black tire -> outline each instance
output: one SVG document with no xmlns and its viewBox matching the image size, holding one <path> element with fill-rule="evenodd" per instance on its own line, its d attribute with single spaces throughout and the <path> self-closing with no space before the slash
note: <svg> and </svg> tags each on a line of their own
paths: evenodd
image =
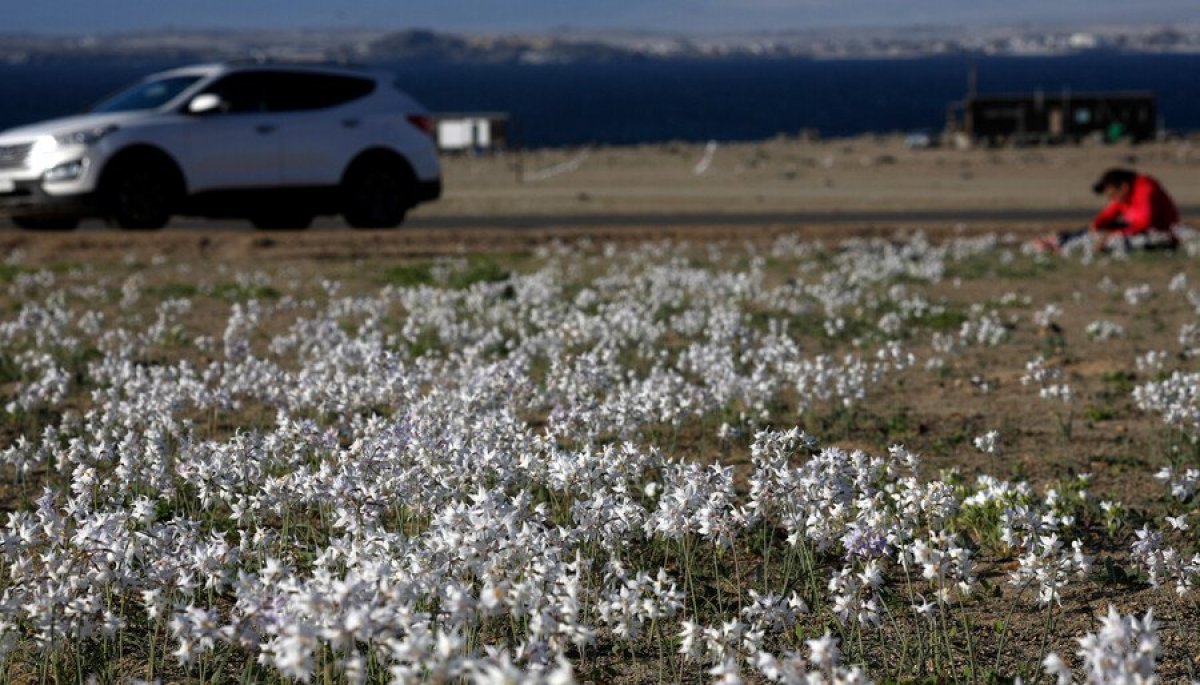
<svg viewBox="0 0 1200 685">
<path fill-rule="evenodd" d="M 342 215 L 351 227 L 363 229 L 378 228 L 393 228 L 400 225 L 412 203 L 413 184 L 412 175 L 400 163 L 380 159 L 358 164 L 348 172 L 342 186 Z"/>
<path fill-rule="evenodd" d="M 303 230 L 309 228 L 314 219 L 314 214 L 301 212 L 258 213 L 250 217 L 250 221 L 255 228 L 261 230 Z"/>
<path fill-rule="evenodd" d="M 182 192 L 177 170 L 168 161 L 145 155 L 139 155 L 116 161 L 114 167 L 106 171 L 101 187 L 101 198 L 107 219 L 120 228 L 135 230 L 156 230 L 165 227 Z"/>
<path fill-rule="evenodd" d="M 76 229 L 80 223 L 80 217 L 67 215 L 56 215 L 52 216 L 15 216 L 11 217 L 12 222 L 20 228 L 28 230 L 51 231 L 67 231 Z"/>
</svg>

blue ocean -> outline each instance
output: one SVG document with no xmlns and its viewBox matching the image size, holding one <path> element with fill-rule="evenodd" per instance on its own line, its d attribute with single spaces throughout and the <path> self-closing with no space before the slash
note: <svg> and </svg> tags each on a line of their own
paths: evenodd
<svg viewBox="0 0 1200 685">
<path fill-rule="evenodd" d="M 606 64 L 538 65 L 375 65 L 393 70 L 400 85 L 435 112 L 490 111 L 508 112 L 514 127 L 514 142 L 525 147 L 569 146 L 585 144 L 634 144 L 678 140 L 754 140 L 811 129 L 828 138 L 868 133 L 942 129 L 948 104 L 962 98 L 967 85 L 968 59 L 965 55 L 895 60 L 807 60 L 650 61 Z M 1134 55 L 1090 53 L 1055 57 L 974 57 L 980 94 L 1031 91 L 1146 90 L 1156 93 L 1162 122 L 1172 131 L 1200 130 L 1200 55 Z M 179 65 L 175 63 L 96 63 L 63 65 L 0 65 L 0 129 L 84 110 L 110 92 L 154 70 Z"/>
</svg>

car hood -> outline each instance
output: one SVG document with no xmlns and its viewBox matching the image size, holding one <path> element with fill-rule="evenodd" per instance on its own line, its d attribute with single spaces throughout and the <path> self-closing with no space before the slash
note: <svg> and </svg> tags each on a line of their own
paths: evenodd
<svg viewBox="0 0 1200 685">
<path fill-rule="evenodd" d="M 0 133 L 0 143 L 24 142 L 43 136 L 63 135 L 77 131 L 86 130 L 114 125 L 122 125 L 145 117 L 152 112 L 134 111 L 136 112 L 120 112 L 97 114 L 85 114 L 44 121 L 6 130 Z"/>
</svg>

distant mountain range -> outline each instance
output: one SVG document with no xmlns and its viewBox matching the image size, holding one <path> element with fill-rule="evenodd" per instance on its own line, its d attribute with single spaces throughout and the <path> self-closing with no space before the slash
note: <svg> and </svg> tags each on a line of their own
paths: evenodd
<svg viewBox="0 0 1200 685">
<path fill-rule="evenodd" d="M 1139 52 L 1200 52 L 1200 27 L 1095 28 L 1075 31 L 1011 28 L 982 31 L 947 27 L 830 31 L 792 31 L 750 34 L 687 36 L 651 33 L 583 32 L 566 30 L 548 35 L 486 35 L 441 33 L 428 30 L 232 31 L 169 30 L 153 32 L 74 36 L 0 33 L 0 63 L 19 64 L 102 59 L 128 61 L 200 61 L 254 57 L 266 60 L 310 61 L 489 63 L 519 63 L 538 64 L 640 60 L 809 57 L 814 58 L 883 58 L 965 53 L 996 54 L 1056 54 L 1095 50 Z"/>
</svg>

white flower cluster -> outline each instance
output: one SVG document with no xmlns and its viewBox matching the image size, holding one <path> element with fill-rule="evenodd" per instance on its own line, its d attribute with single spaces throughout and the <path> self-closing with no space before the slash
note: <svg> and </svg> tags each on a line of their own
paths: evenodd
<svg viewBox="0 0 1200 685">
<path fill-rule="evenodd" d="M 1101 630 L 1079 639 L 1080 648 L 1077 653 L 1082 662 L 1079 681 L 1064 660 L 1055 653 L 1048 654 L 1043 663 L 1046 674 L 1054 677 L 1059 685 L 1070 685 L 1075 682 L 1123 685 L 1141 685 L 1157 682 L 1157 661 L 1160 654 L 1160 644 L 1157 634 L 1158 626 L 1153 617 L 1153 611 L 1148 611 L 1140 620 L 1135 616 L 1123 616 L 1110 604 L 1107 614 L 1101 621 Z"/>
<path fill-rule="evenodd" d="M 1152 350 L 1138 356 L 1135 360 L 1135 367 L 1138 372 L 1142 374 L 1154 374 L 1165 369 L 1170 355 L 1167 351 L 1161 350 Z"/>
<path fill-rule="evenodd" d="M 1088 324 L 1085 330 L 1086 335 L 1092 340 L 1103 341 L 1123 337 L 1125 333 L 1124 327 L 1117 323 L 1106 320 L 1097 320 Z"/>
<path fill-rule="evenodd" d="M 991 430 L 983 435 L 975 437 L 973 441 L 974 447 L 984 453 L 992 455 L 997 454 L 999 442 L 999 432 L 995 430 Z"/>
<path fill-rule="evenodd" d="M 1063 313 L 1061 307 L 1055 303 L 1051 303 L 1034 313 L 1032 317 L 1035 324 L 1040 328 L 1049 328 L 1056 325 L 1061 318 Z"/>
<path fill-rule="evenodd" d="M 1166 424 L 1180 428 L 1194 436 L 1200 437 L 1200 373 L 1184 373 L 1176 371 L 1162 381 L 1144 383 L 1135 387 L 1133 395 L 1138 407 L 1144 411 L 1160 414 Z"/>
<path fill-rule="evenodd" d="M 996 311 L 985 309 L 975 304 L 971 311 L 971 317 L 961 325 L 959 332 L 959 340 L 965 345 L 978 345 L 994 347 L 1006 340 L 1009 334 L 1009 326 L 1005 324 Z"/>
<path fill-rule="evenodd" d="M 1130 287 L 1125 290 L 1123 295 L 1124 299 L 1129 305 L 1134 306 L 1140 305 L 1149 299 L 1153 293 L 1151 286 L 1145 283 Z"/>
<path fill-rule="evenodd" d="M 1137 539 L 1131 544 L 1131 556 L 1141 567 L 1152 586 L 1156 588 L 1163 586 L 1167 582 L 1171 583 L 1176 594 L 1180 596 L 1188 594 L 1195 586 L 1200 574 L 1200 554 L 1193 555 L 1191 559 L 1187 559 L 1175 547 L 1165 544 L 1163 535 L 1151 529 L 1148 524 L 1136 532 Z M 1168 517 L 1176 529 L 1187 527 L 1186 520 L 1178 517 Z"/>
<path fill-rule="evenodd" d="M 1040 388 L 1039 395 L 1045 399 L 1056 399 L 1066 404 L 1070 404 L 1072 397 L 1072 390 L 1070 385 L 1058 382 L 1062 377 L 1062 370 L 1056 367 L 1051 367 L 1046 364 L 1045 358 L 1040 355 L 1026 364 L 1026 373 L 1020 378 L 1023 385 L 1037 384 Z"/>
<path fill-rule="evenodd" d="M 966 519 L 1019 562 L 1009 581 L 1051 606 L 1092 565 L 1060 493 L 981 476 L 971 485 L 924 476 L 918 455 L 897 444 L 882 454 L 824 445 L 798 429 L 766 429 L 784 417 L 851 414 L 886 382 L 919 371 L 913 340 L 930 340 L 936 355 L 987 353 L 1008 338 L 1017 319 L 980 305 L 962 313 L 914 291 L 913 282 L 937 283 L 953 263 L 997 249 L 996 238 L 949 241 L 935 246 L 919 236 L 908 242 L 858 241 L 800 264 L 793 279 L 769 278 L 767 258 L 814 258 L 815 247 L 786 239 L 733 256 L 746 264 L 729 270 L 719 250 L 699 265 L 664 243 L 593 257 L 547 247 L 533 272 L 442 288 L 469 270 L 468 259 L 441 263 L 412 284 L 356 295 L 332 279 L 302 285 L 297 274 L 221 274 L 232 283 L 199 287 L 207 298 L 153 300 L 152 279 L 140 273 L 68 286 L 54 272 L 21 273 L 11 282 L 22 302 L 0 329 L 7 409 L 17 437 L 0 451 L 0 463 L 34 503 L 9 513 L 0 532 L 0 655 L 116 641 L 137 631 L 186 672 L 229 657 L 293 680 L 567 683 L 599 648 L 616 655 L 642 641 L 679 644 L 662 674 L 705 674 L 720 682 L 867 683 L 863 669 L 841 664 L 839 639 L 799 631 L 805 621 L 849 635 L 884 635 L 889 623 L 909 622 L 917 635 L 947 629 L 945 615 L 978 598 L 977 542 L 961 523 Z M 1138 405 L 1190 430 L 1197 429 L 1195 373 L 1138 387 Z M 1150 580 L 1190 587 L 1197 569 L 1146 528 L 1132 552 Z M 685 431 L 750 454 L 749 464 L 708 464 L 675 444 Z M 1060 372 L 1041 358 L 1027 364 L 1025 379 L 1049 397 L 1071 398 Z M 1180 499 L 1192 496 L 1200 479 L 1187 471 L 1164 476 Z M 992 456 L 1002 448 L 997 430 L 976 437 L 974 447 Z M 857 336 L 849 353 L 828 351 L 841 336 Z M 916 335 L 931 317 L 946 332 Z M 196 317 L 220 323 L 197 330 Z"/>
<path fill-rule="evenodd" d="M 1200 323 L 1185 323 L 1180 328 L 1178 338 L 1178 342 L 1184 355 L 1188 357 L 1193 357 L 1200 356 Z"/>
</svg>

